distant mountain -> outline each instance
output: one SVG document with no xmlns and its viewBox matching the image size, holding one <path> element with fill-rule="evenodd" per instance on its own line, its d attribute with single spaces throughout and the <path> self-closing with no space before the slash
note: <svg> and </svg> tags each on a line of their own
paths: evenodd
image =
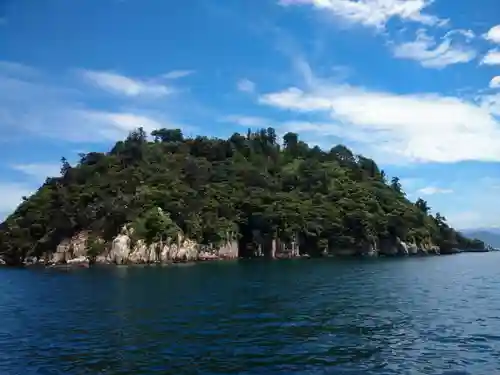
<svg viewBox="0 0 500 375">
<path fill-rule="evenodd" d="M 479 228 L 475 229 L 469 229 L 461 231 L 466 235 L 471 238 L 476 238 L 495 248 L 500 249 L 500 228 Z"/>
</svg>

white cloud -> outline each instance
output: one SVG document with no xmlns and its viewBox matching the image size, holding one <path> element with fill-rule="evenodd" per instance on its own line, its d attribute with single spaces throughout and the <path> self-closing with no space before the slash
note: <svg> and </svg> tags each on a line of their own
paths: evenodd
<svg viewBox="0 0 500 375">
<path fill-rule="evenodd" d="M 348 142 L 356 144 L 366 154 L 389 163 L 416 162 L 455 162 L 465 160 L 500 161 L 500 125 L 493 115 L 500 112 L 500 97 L 485 97 L 478 103 L 465 100 L 461 98 L 428 93 L 408 95 L 400 95 L 388 92 L 372 91 L 365 88 L 346 85 L 331 84 L 315 79 L 316 84 L 305 91 L 294 87 L 282 91 L 269 93 L 259 97 L 260 103 L 286 110 L 315 116 L 316 120 L 308 122 L 296 122 L 287 125 L 299 131 L 324 136 L 337 136 Z"/>
<path fill-rule="evenodd" d="M 13 138 L 24 139 L 29 132 L 31 136 L 42 136 L 54 138 L 70 142 L 87 142 L 94 143 L 114 141 L 124 138 L 130 130 L 141 126 L 147 131 L 160 127 L 168 127 L 171 122 L 165 116 L 162 111 L 153 108 L 148 110 L 131 107 L 103 110 L 96 110 L 85 105 L 82 98 L 87 98 L 81 91 L 66 87 L 54 85 L 48 77 L 32 68 L 14 63 L 0 63 L 0 91 L 10 93 L 0 96 L 0 129 L 4 138 L 8 136 Z"/>
<path fill-rule="evenodd" d="M 135 79 L 111 72 L 97 71 L 84 70 L 81 72 L 83 77 L 102 89 L 114 93 L 124 95 L 130 97 L 144 96 L 155 97 L 160 97 L 170 94 L 174 91 L 167 86 L 150 81 Z"/>
<path fill-rule="evenodd" d="M 429 14 L 423 13 L 424 9 L 434 2 L 431 0 L 280 0 L 280 4 L 285 6 L 292 5 L 310 5 L 320 10 L 329 11 L 337 17 L 346 21 L 353 23 L 380 29 L 385 27 L 386 23 L 393 18 L 397 18 L 404 21 L 411 21 L 428 25 L 442 25 L 446 23 L 446 20 L 442 20 L 435 16 Z"/>
<path fill-rule="evenodd" d="M 484 35 L 484 38 L 494 43 L 499 43 L 500 45 L 500 25 L 497 25 L 493 27 Z"/>
<path fill-rule="evenodd" d="M 31 189 L 26 186 L 21 184 L 0 182 L 0 197 L 3 197 L 0 200 L 0 222 L 2 222 L 7 216 L 11 214 L 22 201 L 23 196 L 29 197 L 35 189 Z"/>
<path fill-rule="evenodd" d="M 500 65 L 500 50 L 491 50 L 484 56 L 481 62 L 482 65 Z"/>
<path fill-rule="evenodd" d="M 435 39 L 427 35 L 424 30 L 419 30 L 415 41 L 398 44 L 394 46 L 393 51 L 395 57 L 403 59 L 409 59 L 419 61 L 422 66 L 429 68 L 442 68 L 453 64 L 466 63 L 474 59 L 477 54 L 473 48 L 468 46 L 463 42 L 459 43 L 453 40 L 453 36 L 461 36 L 468 40 L 472 39 L 475 35 L 469 30 L 454 30 L 448 33 L 443 37 L 441 42 L 437 43 Z"/>
<path fill-rule="evenodd" d="M 491 95 L 484 95 L 479 98 L 482 107 L 488 110 L 489 112 L 498 117 L 500 116 L 500 94 L 493 94 Z"/>
<path fill-rule="evenodd" d="M 26 164 L 15 164 L 10 167 L 13 169 L 19 171 L 27 175 L 35 178 L 41 181 L 45 180 L 48 177 L 55 177 L 60 175 L 61 164 L 52 163 L 30 163 Z"/>
<path fill-rule="evenodd" d="M 252 93 L 255 91 L 256 87 L 255 83 L 250 80 L 246 79 L 241 79 L 241 80 L 237 82 L 237 87 L 239 91 L 244 92 Z"/>
<path fill-rule="evenodd" d="M 73 114 L 82 124 L 86 124 L 86 128 L 92 128 L 96 134 L 105 139 L 114 140 L 121 138 L 133 130 L 141 127 L 148 133 L 158 128 L 168 127 L 168 125 L 160 120 L 147 116 L 133 113 L 121 112 L 112 112 L 85 110 L 78 110 L 73 112 Z"/>
<path fill-rule="evenodd" d="M 269 120 L 264 118 L 258 117 L 249 116 L 235 115 L 228 115 L 230 116 L 225 116 L 220 119 L 222 122 L 233 123 L 241 126 L 258 128 L 257 127 L 263 128 L 271 126 Z"/>
<path fill-rule="evenodd" d="M 418 190 L 417 193 L 419 193 L 425 195 L 445 194 L 450 194 L 454 192 L 452 189 L 446 189 L 433 186 L 429 186 Z"/>
<path fill-rule="evenodd" d="M 490 88 L 500 88 L 500 76 L 496 76 L 492 78 L 489 85 Z"/>
<path fill-rule="evenodd" d="M 175 70 L 173 71 L 172 71 L 162 75 L 163 78 L 168 79 L 177 79 L 181 78 L 186 77 L 195 73 L 195 71 L 193 70 Z"/>
<path fill-rule="evenodd" d="M 425 180 L 421 178 L 417 177 L 406 177 L 400 179 L 400 182 L 406 192 L 412 194 L 415 190 L 416 189 L 423 184 L 425 184 Z"/>
</svg>

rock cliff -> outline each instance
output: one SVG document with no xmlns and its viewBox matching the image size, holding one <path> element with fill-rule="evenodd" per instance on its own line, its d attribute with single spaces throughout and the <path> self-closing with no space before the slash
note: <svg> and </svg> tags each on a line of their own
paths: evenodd
<svg viewBox="0 0 500 375">
<path fill-rule="evenodd" d="M 98 264 L 114 264 L 118 265 L 131 264 L 148 264 L 219 260 L 226 259 L 236 259 L 239 255 L 239 246 L 236 240 L 230 241 L 219 247 L 203 245 L 189 239 L 178 233 L 177 238 L 148 244 L 142 239 L 134 240 L 133 230 L 124 225 L 121 231 L 111 242 L 108 246 L 103 246 L 103 251 L 92 258 L 88 255 L 90 232 L 83 231 L 70 238 L 63 240 L 57 247 L 54 253 L 45 255 L 42 259 L 30 258 L 26 259 L 25 264 L 37 264 L 41 263 L 55 265 L 88 266 L 91 260 Z M 338 249 L 333 254 L 339 256 L 354 256 L 358 255 L 371 256 L 404 256 L 415 255 L 440 254 L 439 248 L 429 243 L 417 245 L 416 243 L 407 243 L 396 237 L 392 240 L 376 241 L 367 244 L 361 251 L 350 249 Z M 274 259 L 300 257 L 299 244 L 295 241 L 288 243 L 277 240 L 270 240 L 269 244 L 265 243 L 258 246 L 256 251 L 263 254 L 263 249 L 269 247 L 268 256 Z"/>
<path fill-rule="evenodd" d="M 94 258 L 97 264 L 115 264 L 119 265 L 128 264 L 168 263 L 225 259 L 234 259 L 238 257 L 238 244 L 234 241 L 219 247 L 210 247 L 201 245 L 179 234 L 176 240 L 146 244 L 144 240 L 133 241 L 129 230 L 125 227 L 113 240 L 108 248 Z M 67 264 L 88 263 L 89 259 L 87 255 L 87 244 L 89 237 L 89 233 L 81 232 L 69 239 L 62 241 L 53 254 L 44 258 L 48 264 Z"/>
</svg>

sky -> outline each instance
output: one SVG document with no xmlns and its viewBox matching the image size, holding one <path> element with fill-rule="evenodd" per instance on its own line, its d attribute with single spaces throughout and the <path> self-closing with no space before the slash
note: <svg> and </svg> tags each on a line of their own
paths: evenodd
<svg viewBox="0 0 500 375">
<path fill-rule="evenodd" d="M 80 152 L 105 151 L 140 125 L 148 132 L 157 128 L 181 128 L 186 136 L 203 135 L 225 137 L 237 132 L 272 126 L 282 135 L 289 131 L 297 132 L 302 140 L 327 150 L 339 143 L 348 146 L 355 153 L 374 158 L 389 176 L 399 176 L 409 199 L 425 198 L 434 212 L 440 212 L 456 228 L 500 227 L 500 8 L 497 0 L 59 0 L 0 0 L 0 220 L 10 214 L 24 197 L 34 193 L 47 177 L 59 175 L 62 156 L 75 163 Z"/>
</svg>

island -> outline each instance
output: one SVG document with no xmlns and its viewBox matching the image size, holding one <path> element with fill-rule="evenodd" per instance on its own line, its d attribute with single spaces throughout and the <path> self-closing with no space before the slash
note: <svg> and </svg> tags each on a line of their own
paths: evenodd
<svg viewBox="0 0 500 375">
<path fill-rule="evenodd" d="M 270 128 L 233 135 L 227 139 L 203 136 L 185 137 L 180 129 L 158 129 L 149 134 L 140 128 L 131 132 L 125 140 L 117 142 L 108 153 L 92 152 L 80 155 L 80 161 L 73 166 L 63 157 L 60 176 L 48 178 L 35 194 L 26 198 L 0 226 L 0 260 L 5 265 L 42 264 L 46 265 L 83 263 L 94 264 L 145 264 L 260 257 L 277 258 L 341 256 L 381 256 L 447 254 L 459 251 L 480 251 L 487 248 L 482 241 L 468 238 L 448 225 L 444 216 L 439 213 L 432 214 L 427 202 L 422 199 L 412 202 L 407 199 L 398 177 L 389 179 L 373 160 L 353 153 L 345 146 L 338 145 L 326 151 L 317 146 L 312 147 L 300 140 L 297 134 L 288 132 L 279 143 L 275 128 Z"/>
</svg>

